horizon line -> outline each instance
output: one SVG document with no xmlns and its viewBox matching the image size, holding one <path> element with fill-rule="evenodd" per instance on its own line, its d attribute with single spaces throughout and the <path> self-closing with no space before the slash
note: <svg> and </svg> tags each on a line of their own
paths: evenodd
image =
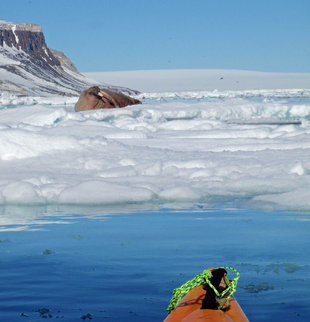
<svg viewBox="0 0 310 322">
<path fill-rule="evenodd" d="M 218 71 L 222 72 L 226 71 L 235 72 L 250 72 L 254 73 L 283 74 L 310 74 L 310 72 L 285 72 L 265 71 L 246 69 L 235 69 L 215 68 L 164 68 L 160 69 L 132 69 L 120 70 L 98 71 L 79 71 L 79 73 L 107 73 L 128 72 L 148 72 L 169 71 Z"/>
</svg>

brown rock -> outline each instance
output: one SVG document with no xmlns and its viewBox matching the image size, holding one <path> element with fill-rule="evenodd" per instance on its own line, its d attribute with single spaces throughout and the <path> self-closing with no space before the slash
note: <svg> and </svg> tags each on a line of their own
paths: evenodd
<svg viewBox="0 0 310 322">
<path fill-rule="evenodd" d="M 82 92 L 80 96 L 78 101 L 75 106 L 75 111 L 77 112 L 86 110 L 108 108 L 118 108 L 136 104 L 140 104 L 142 103 L 138 100 L 119 92 L 114 92 L 110 90 L 106 89 L 101 89 L 96 86 L 87 89 Z"/>
</svg>

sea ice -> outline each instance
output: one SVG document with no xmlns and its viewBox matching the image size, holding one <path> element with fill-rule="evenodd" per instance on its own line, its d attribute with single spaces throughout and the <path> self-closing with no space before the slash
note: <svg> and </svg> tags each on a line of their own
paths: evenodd
<svg viewBox="0 0 310 322">
<path fill-rule="evenodd" d="M 310 143 L 309 138 L 310 90 L 284 90 L 274 90 L 149 93 L 139 94 L 144 104 L 120 109 L 99 110 L 74 113 L 74 105 L 78 98 L 52 97 L 19 97 L 9 94 L 0 94 L 0 204 L 123 204 L 133 203 L 180 204 L 215 203 L 219 201 L 236 201 L 257 207 L 267 204 L 275 208 L 310 210 L 310 199 L 307 192 L 310 182 Z M 270 124 L 268 120 L 292 120 L 300 119 L 302 124 Z"/>
</svg>

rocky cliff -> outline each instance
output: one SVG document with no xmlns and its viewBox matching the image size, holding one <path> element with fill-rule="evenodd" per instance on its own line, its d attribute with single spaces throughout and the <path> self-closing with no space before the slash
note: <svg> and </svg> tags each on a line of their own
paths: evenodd
<svg viewBox="0 0 310 322">
<path fill-rule="evenodd" d="M 45 96 L 53 94 L 60 95 L 77 95 L 86 88 L 93 85 L 101 85 L 102 87 L 113 88 L 121 91 L 121 89 L 116 87 L 105 85 L 105 86 L 78 73 L 72 62 L 61 52 L 49 48 L 46 43 L 44 35 L 40 26 L 33 24 L 10 23 L 0 19 L 0 91 L 6 91 L 13 92 L 18 95 L 34 95 Z"/>
</svg>

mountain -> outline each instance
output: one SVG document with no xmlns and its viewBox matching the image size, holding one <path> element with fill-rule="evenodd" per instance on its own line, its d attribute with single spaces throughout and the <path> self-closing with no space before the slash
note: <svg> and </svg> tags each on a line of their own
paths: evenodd
<svg viewBox="0 0 310 322">
<path fill-rule="evenodd" d="M 109 85 L 92 80 L 79 73 L 74 65 L 69 58 L 65 56 L 62 52 L 52 49 L 47 46 L 41 26 L 33 24 L 12 23 L 0 20 L 0 92 L 10 92 L 19 95 L 45 96 L 56 95 L 77 96 L 83 90 L 90 86 L 97 85 L 101 87 L 132 94 L 136 92 L 129 89 Z"/>
</svg>

